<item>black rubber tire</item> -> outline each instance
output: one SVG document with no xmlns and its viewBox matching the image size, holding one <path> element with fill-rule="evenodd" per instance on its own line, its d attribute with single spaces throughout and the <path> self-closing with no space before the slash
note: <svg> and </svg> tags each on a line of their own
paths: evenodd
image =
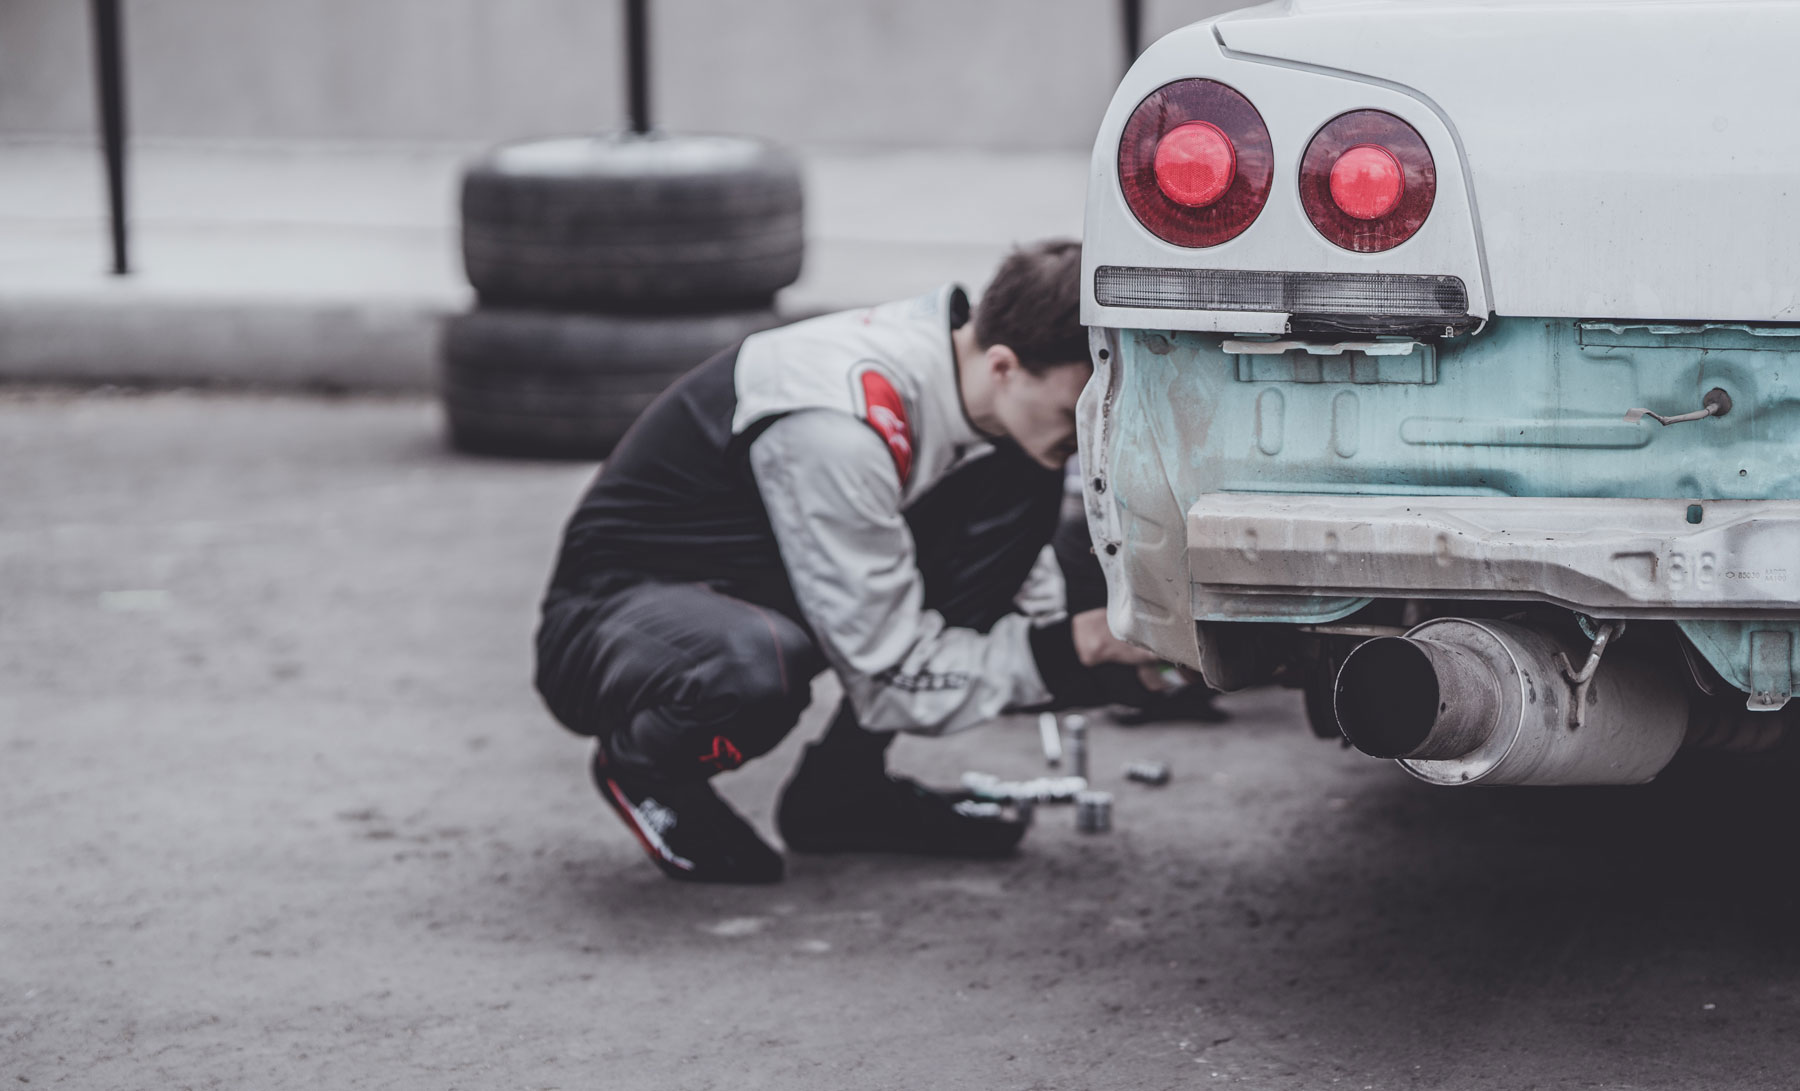
<svg viewBox="0 0 1800 1091">
<path fill-rule="evenodd" d="M 1328 674 L 1322 677 L 1311 678 L 1303 688 L 1304 708 L 1308 726 L 1314 736 L 1324 739 L 1343 738 L 1335 710 L 1335 680 Z"/>
<path fill-rule="evenodd" d="M 774 312 L 767 309 L 692 315 L 589 315 L 527 310 L 479 309 L 447 319 L 443 334 L 441 392 L 452 447 L 473 453 L 548 458 L 598 459 L 608 454 L 640 413 L 677 377 L 749 334 L 781 324 Z"/>
<path fill-rule="evenodd" d="M 776 291 L 797 280 L 803 256 L 802 191 L 799 165 L 790 153 L 765 141 L 725 136 L 651 135 L 620 134 L 528 142 L 501 147 L 467 168 L 462 182 L 462 247 L 466 273 L 483 303 L 581 310 L 696 310 L 766 306 Z"/>
</svg>

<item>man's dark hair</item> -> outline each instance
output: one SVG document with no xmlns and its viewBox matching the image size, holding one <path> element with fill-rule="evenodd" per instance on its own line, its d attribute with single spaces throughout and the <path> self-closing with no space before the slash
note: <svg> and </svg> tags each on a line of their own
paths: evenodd
<svg viewBox="0 0 1800 1091">
<path fill-rule="evenodd" d="M 1056 365 L 1088 360 L 1088 340 L 1079 318 L 1081 245 L 1077 240 L 1053 239 L 1016 249 L 1005 259 L 980 298 L 975 318 L 975 337 L 984 348 L 1000 344 L 1012 349 L 1027 370 L 1037 375 Z"/>
</svg>

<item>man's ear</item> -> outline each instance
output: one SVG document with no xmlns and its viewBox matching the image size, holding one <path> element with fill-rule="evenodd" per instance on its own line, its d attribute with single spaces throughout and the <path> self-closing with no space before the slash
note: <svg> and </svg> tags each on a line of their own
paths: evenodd
<svg viewBox="0 0 1800 1091">
<path fill-rule="evenodd" d="M 1004 344 L 995 344 L 986 349 L 984 355 L 989 370 L 995 379 L 1003 379 L 1022 369 L 1022 364 L 1016 352 Z"/>
</svg>

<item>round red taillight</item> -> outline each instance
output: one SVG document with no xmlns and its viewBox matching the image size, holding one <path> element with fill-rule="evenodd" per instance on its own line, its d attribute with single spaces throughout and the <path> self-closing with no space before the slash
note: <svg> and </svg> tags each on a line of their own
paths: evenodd
<svg viewBox="0 0 1800 1091">
<path fill-rule="evenodd" d="M 1333 244 L 1362 254 L 1390 250 L 1414 235 L 1429 215 L 1435 196 L 1435 163 L 1422 137 L 1406 121 L 1382 111 L 1361 110 L 1339 116 L 1325 125 L 1313 138 L 1301 161 L 1299 185 L 1302 204 L 1313 225 Z"/>
<path fill-rule="evenodd" d="M 1154 172 L 1159 189 L 1176 203 L 1192 208 L 1202 208 L 1214 203 L 1228 191 L 1236 173 L 1236 153 L 1228 137 L 1216 126 L 1208 122 L 1198 121 L 1183 124 L 1166 134 L 1158 143 L 1153 162 Z"/>
<path fill-rule="evenodd" d="M 1329 188 L 1333 200 L 1339 209 L 1358 220 L 1376 220 L 1388 214 L 1400 200 L 1404 190 L 1403 168 L 1391 152 L 1377 145 L 1363 144 L 1348 149 L 1332 166 L 1329 176 Z"/>
<path fill-rule="evenodd" d="M 1254 107 L 1236 90 L 1212 80 L 1188 79 L 1164 85 L 1140 103 L 1127 121 L 1120 141 L 1118 165 L 1121 188 L 1127 205 L 1147 230 L 1165 241 L 1188 247 L 1215 246 L 1239 235 L 1258 217 L 1267 200 L 1273 178 L 1273 152 L 1268 130 Z"/>
</svg>

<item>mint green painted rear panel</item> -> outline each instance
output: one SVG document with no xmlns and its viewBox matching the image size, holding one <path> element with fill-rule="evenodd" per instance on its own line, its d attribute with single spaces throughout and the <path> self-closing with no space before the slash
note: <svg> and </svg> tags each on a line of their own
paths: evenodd
<svg viewBox="0 0 1800 1091">
<path fill-rule="evenodd" d="M 1677 334 L 1651 332 L 1671 327 L 1625 327 L 1560 320 L 1499 319 L 1483 333 L 1437 347 L 1431 368 L 1384 357 L 1319 358 L 1288 354 L 1285 381 L 1270 381 L 1284 369 L 1276 360 L 1225 353 L 1221 335 L 1131 330 L 1123 336 L 1125 399 L 1136 399 L 1137 409 L 1115 414 L 1122 430 L 1137 416 L 1145 440 L 1174 439 L 1179 449 L 1158 451 L 1180 492 L 1191 498 L 1207 491 L 1278 491 L 1365 494 L 1463 493 L 1488 495 L 1721 499 L 1800 499 L 1800 329 L 1764 336 L 1739 327 L 1715 327 Z M 1663 427 L 1650 420 L 1626 424 L 1625 411 L 1640 406 L 1668 415 L 1698 409 L 1706 392 L 1717 386 L 1732 396 L 1733 410 L 1724 418 Z"/>
<path fill-rule="evenodd" d="M 1479 334 L 1401 355 L 1235 353 L 1218 334 L 1129 329 L 1120 332 L 1121 384 L 1110 412 L 1115 503 L 1140 542 L 1165 541 L 1200 494 L 1217 491 L 1381 495 L 1453 494 L 1687 499 L 1800 499 L 1800 329 L 1779 327 L 1679 326 L 1503 318 Z M 1326 622 L 1350 614 L 1367 600 L 1283 595 L 1214 597 L 1194 602 L 1197 619 Z M 1729 394 L 1733 407 L 1726 416 L 1664 427 L 1649 419 L 1627 424 L 1625 412 L 1638 406 L 1669 415 L 1696 410 L 1714 387 Z M 1729 622 L 1684 622 L 1703 650 L 1734 646 Z M 1741 688 L 1749 689 L 1749 664 L 1720 650 L 1714 664 Z M 1757 627 L 1787 630 L 1800 657 L 1800 622 L 1763 621 Z"/>
</svg>

